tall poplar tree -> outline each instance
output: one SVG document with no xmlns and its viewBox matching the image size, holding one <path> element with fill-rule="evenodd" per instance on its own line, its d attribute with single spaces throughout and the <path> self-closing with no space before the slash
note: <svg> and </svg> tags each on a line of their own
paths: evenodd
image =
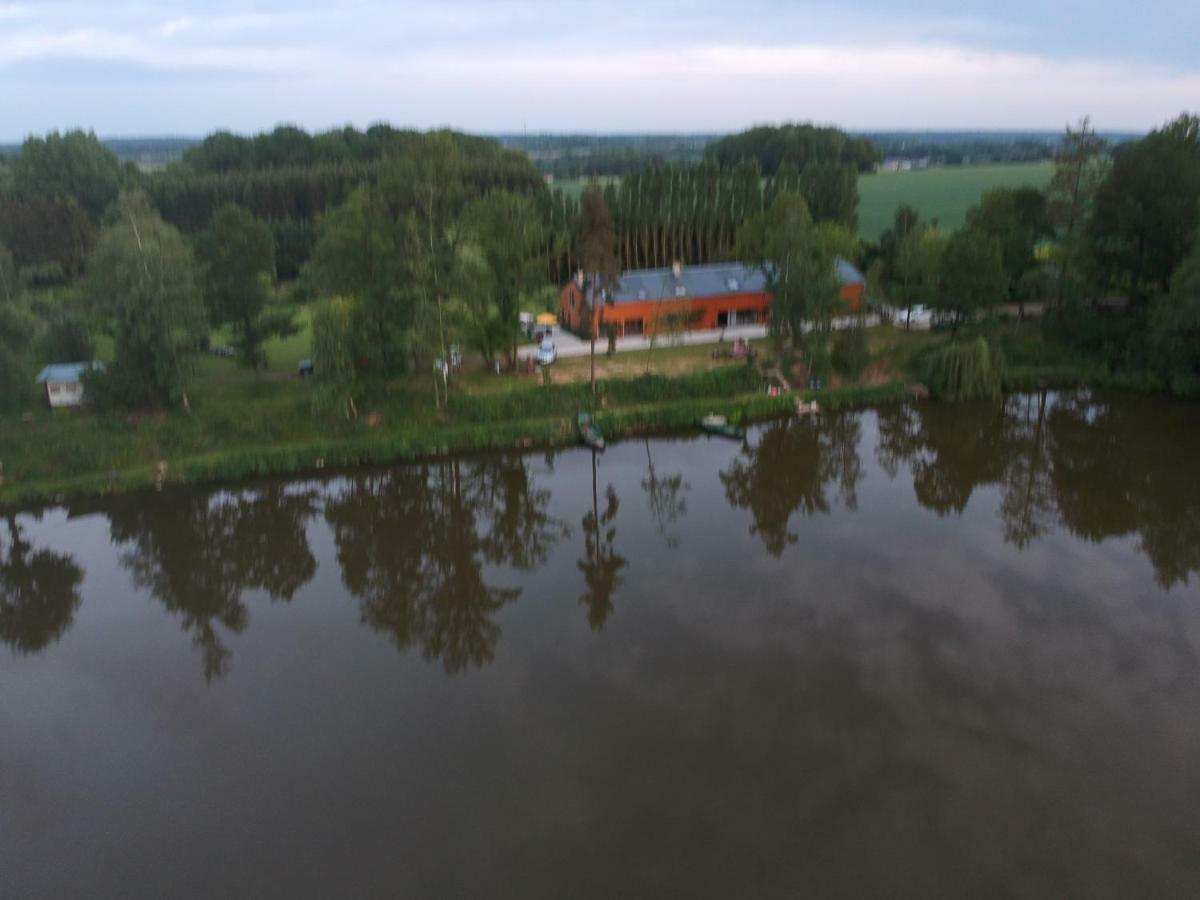
<svg viewBox="0 0 1200 900">
<path fill-rule="evenodd" d="M 588 277 L 589 295 L 586 299 L 589 311 L 590 367 L 591 390 L 594 397 L 596 391 L 595 380 L 595 348 L 603 303 L 618 286 L 620 270 L 615 248 L 616 242 L 610 210 L 599 185 L 591 184 L 584 190 L 581 200 L 580 221 L 581 245 L 580 255 L 583 269 Z"/>
</svg>

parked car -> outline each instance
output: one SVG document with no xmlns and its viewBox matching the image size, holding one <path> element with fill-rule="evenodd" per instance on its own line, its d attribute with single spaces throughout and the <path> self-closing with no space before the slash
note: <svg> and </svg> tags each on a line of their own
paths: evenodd
<svg viewBox="0 0 1200 900">
<path fill-rule="evenodd" d="M 314 364 L 312 360 L 308 359 L 299 360 L 298 367 L 298 375 L 302 378 L 313 376 L 314 371 Z"/>
<path fill-rule="evenodd" d="M 549 340 L 544 340 L 540 345 L 538 351 L 537 358 L 539 365 L 549 365 L 554 363 L 557 358 L 557 351 L 554 342 Z"/>
<path fill-rule="evenodd" d="M 233 348 L 225 345 L 211 345 L 208 351 L 211 356 L 222 358 L 229 358 L 234 356 L 235 352 Z"/>
</svg>

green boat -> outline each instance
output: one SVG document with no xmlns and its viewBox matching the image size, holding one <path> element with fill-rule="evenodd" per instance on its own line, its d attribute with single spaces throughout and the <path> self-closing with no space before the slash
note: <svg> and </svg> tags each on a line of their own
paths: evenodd
<svg viewBox="0 0 1200 900">
<path fill-rule="evenodd" d="M 700 427 L 709 433 L 740 440 L 745 437 L 745 429 L 730 423 L 725 416 L 710 414 L 703 417 L 700 421 Z"/>
<path fill-rule="evenodd" d="M 577 419 L 577 423 L 580 439 L 591 448 L 602 451 L 605 449 L 605 440 L 602 433 L 587 412 L 579 412 Z"/>
</svg>

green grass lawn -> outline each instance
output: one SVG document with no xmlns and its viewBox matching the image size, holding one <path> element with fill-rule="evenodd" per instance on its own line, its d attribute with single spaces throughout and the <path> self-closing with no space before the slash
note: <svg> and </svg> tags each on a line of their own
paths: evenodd
<svg viewBox="0 0 1200 900">
<path fill-rule="evenodd" d="M 1054 165 L 1049 161 L 1036 163 L 943 167 L 917 171 L 881 173 L 859 176 L 859 233 L 864 240 L 877 241 L 880 235 L 892 222 L 896 208 L 903 202 L 916 208 L 925 222 L 936 218 L 942 229 L 954 230 L 963 224 L 968 209 L 977 203 L 983 193 L 991 188 L 1027 186 L 1044 187 L 1053 175 Z"/>
<path fill-rule="evenodd" d="M 550 185 L 551 190 L 561 188 L 565 196 L 578 200 L 586 186 L 594 180 L 604 187 L 610 184 L 619 184 L 621 180 L 620 176 L 607 175 L 584 179 L 560 178 Z"/>
</svg>

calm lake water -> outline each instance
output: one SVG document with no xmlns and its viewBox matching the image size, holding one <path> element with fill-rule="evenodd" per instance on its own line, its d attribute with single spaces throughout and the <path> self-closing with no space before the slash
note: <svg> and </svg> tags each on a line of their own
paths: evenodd
<svg viewBox="0 0 1200 900">
<path fill-rule="evenodd" d="M 753 428 L 745 444 L 706 437 L 622 442 L 606 451 L 487 456 L 333 476 L 87 501 L 42 511 L 0 512 L 0 895 L 7 897 L 361 897 L 1198 896 L 1200 884 L 1200 425 L 1197 408 L 1144 397 L 1082 394 L 1010 397 L 1004 405 L 896 407 Z"/>
</svg>

